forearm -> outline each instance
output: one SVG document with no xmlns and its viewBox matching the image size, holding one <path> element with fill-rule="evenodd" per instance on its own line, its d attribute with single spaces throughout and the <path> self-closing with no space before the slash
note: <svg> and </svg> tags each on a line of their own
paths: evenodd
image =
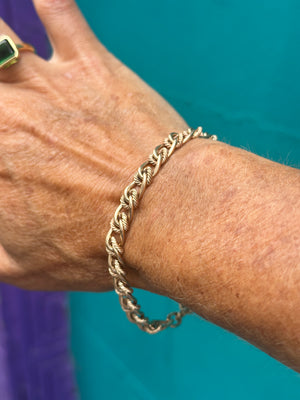
<svg viewBox="0 0 300 400">
<path fill-rule="evenodd" d="M 126 243 L 125 259 L 130 266 L 139 270 L 138 286 L 173 298 L 192 308 L 199 315 L 239 335 L 279 360 L 300 371 L 300 279 L 299 256 L 299 172 L 244 151 L 219 143 L 208 143 L 197 138 L 176 152 L 164 166 L 146 191 L 134 218 Z"/>
</svg>

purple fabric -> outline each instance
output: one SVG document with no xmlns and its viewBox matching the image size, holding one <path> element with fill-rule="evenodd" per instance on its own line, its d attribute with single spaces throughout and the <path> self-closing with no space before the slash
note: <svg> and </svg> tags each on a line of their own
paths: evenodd
<svg viewBox="0 0 300 400">
<path fill-rule="evenodd" d="M 2 321 L 0 340 L 2 339 L 0 354 L 0 363 L 1 375 L 0 386 L 1 400 L 53 400 L 72 400 L 76 398 L 72 366 L 69 359 L 68 342 L 68 329 L 65 297 L 63 293 L 55 292 L 49 293 L 24 291 L 4 284 L 0 286 L 1 300 L 0 317 Z"/>
<path fill-rule="evenodd" d="M 0 400 L 73 400 L 77 398 L 76 389 L 71 359 L 69 352 L 69 341 L 67 302 L 65 294 L 58 292 L 31 292 L 18 289 L 4 284 L 0 284 Z M 45 58 L 50 55 L 50 46 L 43 27 L 35 12 L 31 1 L 17 0 L 0 0 L 0 15 L 19 35 L 24 41 L 32 44 L 36 47 L 38 54 Z"/>
</svg>

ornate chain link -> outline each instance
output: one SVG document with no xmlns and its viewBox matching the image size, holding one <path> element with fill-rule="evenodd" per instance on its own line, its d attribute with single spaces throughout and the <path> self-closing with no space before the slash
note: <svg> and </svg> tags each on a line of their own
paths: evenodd
<svg viewBox="0 0 300 400">
<path fill-rule="evenodd" d="M 120 204 L 116 210 L 110 225 L 111 226 L 106 238 L 106 248 L 108 256 L 109 271 L 113 279 L 115 291 L 118 294 L 121 306 L 130 321 L 138 325 L 140 329 L 151 334 L 157 333 L 169 327 L 176 327 L 180 325 L 183 317 L 192 311 L 179 303 L 179 310 L 168 314 L 165 320 L 149 320 L 141 310 L 141 308 L 133 294 L 133 290 L 126 279 L 126 275 L 124 270 L 125 266 L 122 256 L 124 252 L 125 234 L 128 230 L 133 217 L 134 209 L 138 207 L 139 202 L 144 194 L 146 187 L 150 185 L 152 179 L 158 172 L 163 164 L 166 162 L 176 149 L 180 147 L 191 139 L 198 138 L 203 138 L 217 140 L 217 136 L 208 134 L 202 131 L 201 126 L 195 130 L 189 129 L 180 133 L 172 133 L 164 140 L 163 144 L 156 147 L 146 162 L 141 165 L 136 174 L 132 183 L 126 187 L 120 199 Z"/>
</svg>

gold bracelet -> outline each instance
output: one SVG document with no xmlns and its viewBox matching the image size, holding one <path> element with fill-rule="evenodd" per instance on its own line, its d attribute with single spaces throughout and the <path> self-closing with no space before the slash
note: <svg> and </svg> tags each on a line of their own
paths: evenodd
<svg viewBox="0 0 300 400">
<path fill-rule="evenodd" d="M 139 328 L 148 333 L 152 334 L 157 333 L 169 327 L 175 327 L 179 326 L 183 317 L 187 314 L 193 312 L 188 308 L 179 303 L 179 310 L 168 314 L 165 320 L 149 320 L 141 310 L 141 308 L 133 294 L 133 290 L 126 279 L 126 275 L 124 270 L 125 266 L 122 256 L 124 252 L 125 234 L 128 230 L 133 217 L 134 209 L 136 209 L 145 191 L 146 187 L 150 185 L 152 179 L 158 172 L 163 164 L 166 162 L 176 149 L 180 147 L 191 139 L 198 138 L 217 140 L 217 136 L 208 134 L 202 131 L 201 126 L 195 130 L 189 129 L 180 133 L 172 133 L 164 140 L 163 144 L 156 147 L 146 162 L 141 165 L 136 174 L 132 183 L 126 187 L 120 199 L 120 204 L 116 210 L 110 224 L 110 229 L 106 238 L 106 248 L 108 255 L 109 272 L 113 279 L 115 291 L 118 295 L 121 306 L 130 321 L 138 325 Z"/>
</svg>

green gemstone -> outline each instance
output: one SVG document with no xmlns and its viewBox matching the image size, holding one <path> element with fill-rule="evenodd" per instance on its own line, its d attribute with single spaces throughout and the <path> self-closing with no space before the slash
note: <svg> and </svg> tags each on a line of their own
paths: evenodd
<svg viewBox="0 0 300 400">
<path fill-rule="evenodd" d="M 5 39 L 4 40 L 0 42 L 0 66 L 6 62 L 10 59 L 14 57 L 15 53 L 14 49 L 12 47 L 9 42 Z"/>
</svg>

